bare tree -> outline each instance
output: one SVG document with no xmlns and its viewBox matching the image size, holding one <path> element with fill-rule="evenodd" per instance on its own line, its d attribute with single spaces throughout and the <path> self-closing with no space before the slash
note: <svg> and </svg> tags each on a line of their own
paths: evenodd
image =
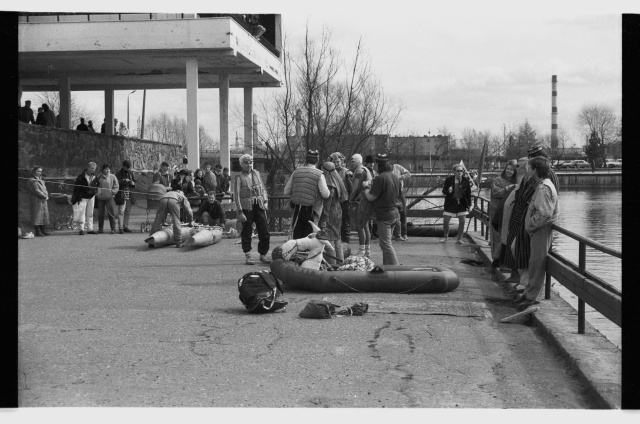
<svg viewBox="0 0 640 424">
<path fill-rule="evenodd" d="M 77 96 L 71 93 L 70 100 L 70 107 L 71 111 L 70 122 L 70 128 L 73 129 L 80 123 L 80 117 L 84 118 L 86 122 L 96 120 L 93 112 L 88 110 L 82 102 L 78 100 Z M 58 91 L 48 91 L 44 92 L 35 93 L 36 103 L 38 108 L 42 104 L 47 104 L 54 112 L 57 116 L 60 111 L 60 97 Z M 94 129 L 98 124 L 94 122 Z"/>
<path fill-rule="evenodd" d="M 176 117 L 171 117 L 165 112 L 151 117 L 147 123 L 145 123 L 145 135 L 149 140 L 153 140 L 164 143 L 186 145 L 187 131 L 187 124 L 185 119 Z"/>
<path fill-rule="evenodd" d="M 605 146 L 613 142 L 618 140 L 619 130 L 621 126 L 613 108 L 603 104 L 590 104 L 582 107 L 578 115 L 578 122 L 582 129 L 584 135 L 589 135 L 595 132 L 599 139 L 601 144 Z"/>
</svg>

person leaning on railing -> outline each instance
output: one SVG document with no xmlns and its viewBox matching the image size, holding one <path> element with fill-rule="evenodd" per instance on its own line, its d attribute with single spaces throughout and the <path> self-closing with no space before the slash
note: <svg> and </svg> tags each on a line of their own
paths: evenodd
<svg viewBox="0 0 640 424">
<path fill-rule="evenodd" d="M 529 161 L 530 167 L 534 173 L 533 177 L 536 182 L 535 192 L 528 207 L 525 219 L 525 229 L 530 237 L 530 254 L 528 268 L 528 283 L 525 288 L 523 294 L 515 299 L 515 303 L 519 305 L 519 309 L 523 309 L 529 306 L 539 303 L 537 299 L 541 292 L 545 279 L 547 256 L 552 243 L 553 234 L 552 225 L 558 220 L 558 193 L 551 179 L 549 161 L 542 157 L 536 157 Z"/>
</svg>

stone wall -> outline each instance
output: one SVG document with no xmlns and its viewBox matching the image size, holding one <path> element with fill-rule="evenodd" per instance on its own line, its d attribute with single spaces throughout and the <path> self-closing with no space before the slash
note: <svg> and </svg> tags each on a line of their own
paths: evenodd
<svg viewBox="0 0 640 424">
<path fill-rule="evenodd" d="M 58 177 L 75 178 L 86 166 L 89 161 L 97 162 L 99 168 L 104 163 L 110 164 L 113 173 L 120 169 L 123 159 L 129 159 L 132 163 L 132 168 L 137 171 L 152 170 L 159 167 L 162 161 L 166 161 L 172 165 L 180 165 L 187 150 L 182 146 L 132 138 L 71 130 L 64 130 L 55 128 L 19 123 L 18 134 L 18 147 L 19 151 L 18 164 L 18 169 L 29 169 L 35 165 L 43 166 L 43 173 L 49 177 Z"/>
</svg>

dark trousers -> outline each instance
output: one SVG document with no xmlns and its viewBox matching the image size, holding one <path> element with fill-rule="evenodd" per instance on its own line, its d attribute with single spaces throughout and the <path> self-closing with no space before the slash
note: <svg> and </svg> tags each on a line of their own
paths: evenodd
<svg viewBox="0 0 640 424">
<path fill-rule="evenodd" d="M 247 220 L 243 223 L 243 227 L 241 233 L 241 241 L 243 253 L 246 253 L 251 251 L 252 224 L 255 223 L 259 241 L 258 244 L 258 251 L 260 255 L 265 255 L 268 253 L 270 240 L 270 234 L 268 230 L 267 213 L 256 204 L 253 204 L 251 210 L 242 209 L 242 211 Z"/>
<path fill-rule="evenodd" d="M 293 221 L 295 224 L 293 231 L 293 239 L 299 239 L 307 237 L 309 234 L 313 233 L 313 228 L 309 222 L 309 221 L 313 221 L 313 213 L 312 206 L 305 206 L 294 204 Z"/>
<path fill-rule="evenodd" d="M 98 209 L 98 219 L 99 229 L 102 230 L 104 226 L 105 212 L 105 208 L 106 210 L 111 230 L 115 229 L 115 214 L 116 216 L 115 207 L 115 203 L 113 198 L 111 198 L 107 200 L 96 199 L 96 205 Z"/>
<path fill-rule="evenodd" d="M 342 213 L 341 237 L 341 242 L 349 243 L 350 239 L 350 230 L 349 203 L 344 201 L 341 205 Z"/>
</svg>

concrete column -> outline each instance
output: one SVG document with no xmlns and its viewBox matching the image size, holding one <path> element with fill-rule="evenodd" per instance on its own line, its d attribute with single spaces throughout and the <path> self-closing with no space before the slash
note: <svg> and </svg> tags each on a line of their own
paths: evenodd
<svg viewBox="0 0 640 424">
<path fill-rule="evenodd" d="M 105 135 L 114 135 L 114 90 L 105 90 Z M 98 129 L 95 130 L 99 131 Z"/>
<path fill-rule="evenodd" d="M 22 107 L 22 85 L 20 84 L 18 84 L 18 106 Z"/>
<path fill-rule="evenodd" d="M 198 111 L 198 62 L 197 58 L 189 58 L 186 62 L 187 111 L 187 147 L 188 169 L 194 170 L 200 167 L 199 134 Z"/>
<path fill-rule="evenodd" d="M 228 109 L 229 101 L 229 74 L 221 74 L 219 80 L 220 80 L 219 95 L 220 130 L 220 162 L 223 168 L 226 167 L 231 171 L 230 160 L 229 131 Z"/>
<path fill-rule="evenodd" d="M 59 113 L 60 117 L 60 124 L 62 129 L 71 129 L 71 99 L 70 80 L 68 76 L 61 76 L 59 79 L 59 87 L 60 109 Z"/>
<path fill-rule="evenodd" d="M 245 87 L 244 90 L 244 149 L 247 154 L 253 155 L 253 127 L 252 123 L 253 111 L 252 87 Z"/>
</svg>

